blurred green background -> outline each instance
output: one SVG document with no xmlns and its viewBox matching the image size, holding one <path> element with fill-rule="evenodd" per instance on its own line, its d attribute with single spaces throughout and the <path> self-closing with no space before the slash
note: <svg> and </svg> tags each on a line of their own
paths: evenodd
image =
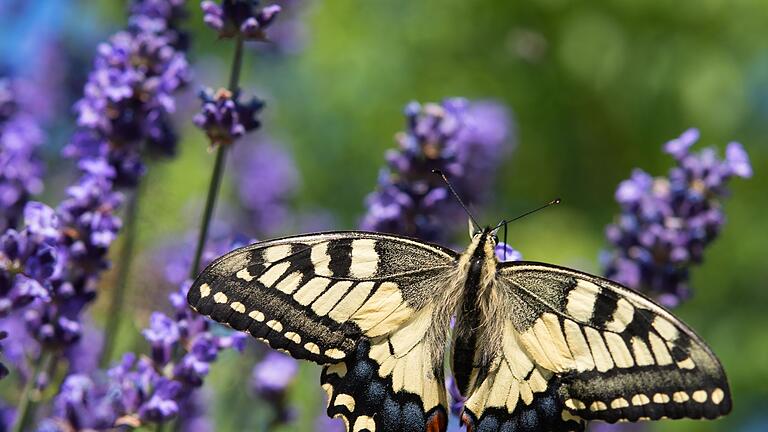
<svg viewBox="0 0 768 432">
<path fill-rule="evenodd" d="M 385 150 L 394 146 L 393 135 L 404 128 L 402 108 L 410 100 L 437 101 L 450 96 L 498 100 L 513 109 L 516 128 L 516 151 L 502 163 L 491 203 L 479 213 L 484 222 L 516 214 L 559 196 L 564 204 L 512 225 L 510 241 L 525 257 L 600 272 L 596 257 L 604 245 L 603 228 L 619 210 L 612 197 L 617 184 L 638 166 L 655 175 L 665 175 L 673 160 L 661 152 L 661 145 L 691 126 L 701 128 L 699 148 L 712 144 L 722 150 L 730 140 L 744 143 L 756 172 L 752 179 L 732 181 L 733 196 L 725 204 L 728 221 L 719 239 L 707 250 L 705 263 L 691 273 L 694 296 L 676 312 L 709 342 L 722 361 L 731 381 L 735 407 L 732 416 L 713 422 L 671 421 L 653 423 L 652 431 L 768 430 L 768 238 L 766 182 L 768 122 L 768 1 L 744 0 L 574 2 L 570 0 L 496 1 L 422 0 L 301 0 L 306 36 L 301 50 L 283 56 L 250 50 L 245 64 L 243 89 L 267 99 L 262 132 L 280 139 L 294 155 L 303 181 L 293 204 L 297 210 L 325 208 L 336 217 L 336 228 L 354 228 L 364 210 L 363 199 L 375 185 Z M 141 245 L 145 249 L 195 228 L 213 160 L 201 133 L 192 129 L 191 116 L 196 102 L 189 102 L 191 110 L 178 113 L 183 138 L 179 159 L 151 165 L 141 209 Z M 210 398 L 219 431 L 256 430 L 265 414 L 244 384 L 254 360 L 230 355 L 214 365 Z M 195 2 L 188 25 L 193 37 L 191 53 L 199 84 L 224 85 L 232 46 L 204 28 Z M 308 430 L 322 407 L 318 368 L 305 365 L 291 393 L 300 415 L 297 430 Z M 68 16 L 88 16 L 105 35 L 125 25 L 124 2 L 83 2 L 72 2 Z M 121 342 L 126 349 L 138 343 L 149 312 L 142 297 L 155 291 L 133 278 L 135 320 L 123 327 Z M 97 38 L 86 42 L 86 59 L 95 47 Z M 225 186 L 225 199 L 234 199 L 231 184 Z M 464 244 L 464 225 L 460 225 L 458 243 Z"/>
</svg>

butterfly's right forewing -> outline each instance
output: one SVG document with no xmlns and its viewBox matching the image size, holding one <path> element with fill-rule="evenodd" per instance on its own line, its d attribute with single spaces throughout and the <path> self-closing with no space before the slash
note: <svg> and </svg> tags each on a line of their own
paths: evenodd
<svg viewBox="0 0 768 432">
<path fill-rule="evenodd" d="M 439 296 L 448 280 L 455 274 L 457 256 L 453 251 L 402 237 L 364 232 L 331 232 L 292 237 L 259 243 L 234 251 L 213 262 L 192 285 L 188 297 L 190 305 L 201 313 L 239 330 L 243 330 L 296 358 L 311 360 L 324 365 L 322 383 L 329 396 L 328 415 L 343 417 L 349 431 L 444 431 L 447 417 L 445 392 L 441 356 L 436 356 L 427 336 Z"/>
</svg>

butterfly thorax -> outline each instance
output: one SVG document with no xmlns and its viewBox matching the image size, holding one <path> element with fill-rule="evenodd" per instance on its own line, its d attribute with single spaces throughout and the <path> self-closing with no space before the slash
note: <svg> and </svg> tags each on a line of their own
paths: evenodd
<svg viewBox="0 0 768 432">
<path fill-rule="evenodd" d="M 456 319 L 453 336 L 452 367 L 459 388 L 465 395 L 468 390 L 472 368 L 488 366 L 501 345 L 503 322 L 499 307 L 500 303 L 499 294 L 495 285 L 496 261 L 494 251 L 496 240 L 488 229 L 474 236 L 472 243 L 460 258 L 456 284 L 455 285 L 460 292 L 458 296 L 459 300 L 455 312 Z"/>
</svg>

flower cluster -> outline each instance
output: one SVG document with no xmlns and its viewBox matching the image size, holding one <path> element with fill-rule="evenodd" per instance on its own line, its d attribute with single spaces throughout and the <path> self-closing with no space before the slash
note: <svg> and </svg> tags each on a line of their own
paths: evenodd
<svg viewBox="0 0 768 432">
<path fill-rule="evenodd" d="M 260 126 L 257 115 L 263 107 L 263 102 L 255 97 L 248 101 L 239 101 L 240 95 L 222 88 L 215 92 L 211 89 L 206 89 L 200 92 L 200 98 L 202 102 L 201 112 L 194 117 L 194 123 L 207 134 L 212 146 L 221 145 L 230 145 L 237 139 Z"/>
<path fill-rule="evenodd" d="M 472 103 L 462 98 L 446 99 L 440 104 L 421 105 L 415 102 L 408 104 L 405 110 L 408 129 L 396 137 L 400 149 L 388 152 L 386 156 L 388 167 L 380 173 L 378 190 L 367 197 L 367 213 L 360 224 L 363 229 L 409 235 L 431 241 L 445 241 L 445 219 L 453 222 L 463 214 L 441 179 L 432 172 L 439 169 L 446 174 L 458 192 L 469 206 L 483 199 L 492 181 L 497 162 L 507 150 L 510 122 L 506 110 L 498 105 L 486 102 Z"/>
<path fill-rule="evenodd" d="M 211 28 L 218 31 L 221 38 L 241 37 L 247 40 L 267 40 L 265 30 L 273 23 L 277 15 L 281 10 L 280 6 L 274 5 L 259 7 L 259 0 L 224 0 L 219 4 L 213 1 L 202 1 L 201 6 L 204 13 L 204 22 Z"/>
<path fill-rule="evenodd" d="M 122 195 L 113 191 L 111 182 L 104 177 L 86 174 L 74 185 L 68 188 L 66 197 L 54 212 L 49 209 L 39 213 L 36 223 L 58 227 L 57 249 L 63 258 L 60 271 L 51 281 L 53 288 L 50 301 L 34 303 L 24 314 L 28 329 L 37 340 L 45 343 L 70 345 L 78 340 L 82 329 L 80 323 L 82 310 L 95 299 L 97 284 L 103 272 L 109 268 L 108 250 L 121 227 L 121 219 L 115 215 L 122 203 Z"/>
<path fill-rule="evenodd" d="M 6 79 L 0 79 L 0 231 L 18 225 L 24 206 L 31 196 L 40 193 L 43 187 L 42 181 L 43 167 L 37 152 L 43 141 L 43 134 L 35 119 L 21 108 L 16 97 L 16 83 Z"/>
<path fill-rule="evenodd" d="M 56 426 L 58 430 L 107 429 L 122 426 L 138 427 L 145 424 L 164 422 L 176 417 L 187 407 L 193 405 L 193 391 L 202 385 L 211 365 L 222 350 L 229 349 L 242 350 L 246 336 L 241 333 L 220 334 L 212 328 L 213 323 L 189 309 L 185 300 L 191 281 L 185 281 L 178 290 L 169 296 L 173 311 L 170 316 L 157 311 L 151 315 L 149 326 L 141 332 L 151 347 L 151 354 L 147 356 L 126 353 L 120 362 L 105 372 L 74 374 L 68 376 L 54 402 L 54 417 L 47 424 Z"/>
<path fill-rule="evenodd" d="M 613 248 L 602 255 L 606 276 L 624 284 L 655 296 L 666 306 L 672 307 L 690 296 L 688 283 L 690 266 L 701 263 L 706 246 L 715 239 L 725 221 L 721 201 L 727 194 L 726 184 L 733 176 L 747 178 L 753 174 L 748 156 L 740 144 L 733 142 L 727 145 L 725 160 L 720 160 L 714 148 L 706 148 L 697 153 L 690 152 L 690 147 L 700 138 L 697 129 L 690 129 L 664 146 L 664 150 L 675 159 L 676 165 L 666 177 L 655 177 L 637 168 L 630 177 L 617 187 L 616 198 L 621 207 L 621 213 L 614 223 L 606 227 L 606 236 Z"/>
<path fill-rule="evenodd" d="M 134 3 L 134 11 L 152 13 L 151 15 L 133 15 L 128 29 L 112 36 L 108 42 L 100 44 L 93 68 L 84 89 L 84 96 L 76 105 L 79 130 L 63 151 L 66 156 L 81 159 L 105 159 L 114 169 L 114 181 L 117 186 L 134 186 L 144 172 L 141 156 L 144 150 L 164 155 L 172 155 L 175 150 L 177 137 L 170 123 L 169 114 L 176 109 L 172 95 L 190 80 L 189 67 L 185 55 L 174 47 L 176 33 L 168 31 L 160 10 L 146 1 Z M 171 14 L 177 9 L 168 3 L 166 11 Z"/>
<path fill-rule="evenodd" d="M 0 317 L 8 316 L 12 312 L 20 309 L 38 299 L 44 302 L 49 301 L 53 286 L 52 278 L 60 274 L 63 253 L 59 244 L 59 219 L 51 209 L 39 203 L 31 202 L 26 206 L 25 213 L 26 227 L 21 231 L 7 229 L 0 238 Z"/>
<path fill-rule="evenodd" d="M 178 50 L 186 50 L 188 42 L 188 36 L 178 28 L 180 21 L 186 17 L 185 0 L 133 0 L 130 6 L 130 26 L 138 28 L 145 32 L 148 31 L 161 32 L 170 39 L 171 45 Z"/>
</svg>

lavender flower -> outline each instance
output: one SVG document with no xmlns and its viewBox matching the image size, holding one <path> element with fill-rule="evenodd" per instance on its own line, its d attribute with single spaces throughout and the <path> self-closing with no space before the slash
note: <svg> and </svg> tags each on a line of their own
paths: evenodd
<svg viewBox="0 0 768 432">
<path fill-rule="evenodd" d="M 503 242 L 499 242 L 496 246 L 494 251 L 496 256 L 498 260 L 503 262 L 514 261 L 518 261 L 522 260 L 522 256 L 521 252 L 520 252 L 509 245 Z"/>
<path fill-rule="evenodd" d="M 24 227 L 22 231 L 8 230 L 0 237 L 0 316 L 7 315 L 10 311 L 24 307 L 23 314 L 28 331 L 36 340 L 49 344 L 69 346 L 78 340 L 82 330 L 80 322 L 82 310 L 95 298 L 96 285 L 101 273 L 109 267 L 107 252 L 122 224 L 115 214 L 122 201 L 120 194 L 111 191 L 112 185 L 106 178 L 86 173 L 78 183 L 67 190 L 68 197 L 54 210 L 40 203 L 32 202 L 27 204 L 24 214 Z M 92 167 L 92 172 L 100 171 Z"/>
<path fill-rule="evenodd" d="M 220 38 L 230 38 L 238 36 L 248 40 L 267 40 L 265 30 L 273 23 L 277 15 L 281 10 L 280 6 L 272 5 L 260 8 L 258 0 L 223 0 L 220 5 L 213 1 L 202 1 L 201 6 L 204 13 L 204 22 L 211 28 L 218 31 Z"/>
<path fill-rule="evenodd" d="M 298 370 L 298 365 L 296 360 L 284 354 L 274 351 L 269 351 L 263 359 L 254 367 L 252 375 L 252 386 L 256 393 L 267 398 L 284 393 L 297 374 Z"/>
<path fill-rule="evenodd" d="M 289 217 L 288 199 L 294 195 L 299 181 L 297 169 L 290 155 L 278 145 L 267 139 L 261 139 L 247 145 L 236 146 L 233 150 L 233 172 L 236 177 L 236 185 L 240 202 L 246 211 L 246 226 L 251 227 L 253 233 L 261 236 L 273 234 L 283 228 Z"/>
<path fill-rule="evenodd" d="M 606 227 L 606 236 L 613 249 L 604 253 L 602 259 L 606 276 L 624 284 L 656 296 L 662 304 L 672 307 L 690 296 L 689 280 L 689 268 L 702 262 L 704 250 L 717 236 L 726 220 L 720 203 L 727 194 L 727 182 L 734 176 L 748 178 L 753 174 L 748 156 L 740 144 L 731 142 L 727 147 L 725 160 L 720 160 L 713 148 L 706 148 L 697 153 L 692 153 L 689 148 L 698 140 L 699 134 L 696 129 L 690 129 L 664 146 L 665 152 L 673 156 L 676 162 L 667 177 L 653 177 L 639 169 L 634 170 L 630 179 L 623 181 L 616 190 L 616 199 L 621 207 L 621 213 L 614 223 Z"/>
<path fill-rule="evenodd" d="M 186 50 L 188 43 L 188 38 L 187 34 L 179 29 L 180 21 L 185 18 L 187 14 L 185 4 L 185 0 L 133 0 L 130 6 L 130 26 L 144 32 L 148 31 L 152 31 L 163 34 L 168 37 L 171 44 L 176 50 Z"/>
<path fill-rule="evenodd" d="M 37 151 L 43 142 L 43 133 L 33 116 L 21 109 L 16 97 L 15 83 L 5 79 L 0 79 L 0 231 L 17 226 L 23 210 L 24 206 L 31 196 L 40 193 L 43 188 L 42 179 L 43 167 Z"/>
<path fill-rule="evenodd" d="M 35 302 L 26 310 L 25 317 L 29 331 L 37 340 L 50 344 L 61 344 L 68 346 L 78 341 L 82 330 L 80 322 L 82 310 L 95 299 L 97 283 L 103 271 L 109 268 L 107 253 L 121 226 L 121 221 L 115 214 L 122 202 L 122 195 L 112 191 L 112 183 L 104 177 L 86 173 L 78 182 L 67 190 L 68 197 L 59 205 L 55 213 L 50 211 L 34 213 L 40 215 L 35 219 L 38 226 L 46 225 L 50 227 L 51 235 L 56 237 L 56 249 L 63 258 L 59 264 L 60 270 L 49 281 L 52 287 L 51 300 L 47 302 Z"/>
<path fill-rule="evenodd" d="M 388 168 L 380 173 L 378 191 L 368 196 L 366 202 L 368 210 L 361 223 L 362 229 L 404 234 L 432 241 L 446 241 L 446 220 L 453 222 L 463 215 L 457 203 L 451 198 L 442 180 L 432 172 L 437 169 L 446 173 L 463 199 L 470 205 L 481 201 L 488 191 L 498 159 L 511 147 L 505 145 L 509 132 L 509 120 L 505 110 L 497 105 L 485 102 L 471 103 L 462 98 L 445 99 L 441 104 L 427 104 L 423 106 L 413 101 L 405 108 L 408 130 L 396 136 L 400 148 L 386 153 Z"/>
<path fill-rule="evenodd" d="M 284 354 L 270 350 L 265 356 L 254 368 L 252 374 L 252 387 L 256 394 L 269 403 L 274 413 L 273 424 L 283 424 L 292 421 L 295 416 L 294 412 L 287 403 L 287 397 L 286 390 L 295 377 L 298 371 L 298 365 L 296 360 Z"/>
<path fill-rule="evenodd" d="M 210 140 L 212 146 L 221 145 L 229 145 L 246 133 L 259 127 L 260 123 L 256 116 L 263 107 L 263 102 L 256 98 L 242 103 L 239 99 L 239 94 L 222 88 L 214 93 L 212 89 L 204 89 L 200 94 L 202 105 L 201 112 L 194 117 L 194 123 L 206 133 Z"/>
<path fill-rule="evenodd" d="M 173 318 L 157 311 L 152 316 L 149 327 L 142 332 L 152 347 L 152 357 L 137 356 L 132 353 L 125 354 L 121 361 L 107 371 L 88 374 L 71 374 L 65 381 L 54 402 L 54 418 L 46 423 L 62 425 L 62 430 L 107 429 L 122 426 L 138 427 L 150 423 L 161 423 L 177 417 L 184 407 L 189 407 L 194 390 L 202 385 L 212 363 L 223 349 L 242 350 L 245 338 L 242 334 L 217 335 L 210 331 L 211 322 L 186 308 L 186 292 L 191 284 L 187 280 L 178 291 L 168 296 L 173 308 Z M 173 353 L 182 352 L 180 357 L 174 358 Z"/>
<path fill-rule="evenodd" d="M 84 96 L 76 105 L 79 130 L 63 151 L 66 156 L 81 159 L 100 158 L 105 160 L 114 168 L 114 184 L 121 186 L 134 186 L 144 172 L 141 154 L 143 150 L 169 156 L 174 153 L 177 139 L 168 117 L 175 109 L 172 94 L 189 82 L 190 72 L 185 56 L 174 48 L 174 37 L 158 17 L 161 12 L 144 2 L 134 3 L 135 11 L 157 11 L 153 16 L 133 15 L 131 21 L 161 23 L 157 25 L 132 25 L 128 30 L 116 33 L 108 43 L 101 44 L 91 73 L 84 89 Z"/>
<path fill-rule="evenodd" d="M 52 277 L 58 275 L 62 266 L 62 251 L 57 244 L 59 233 L 59 219 L 52 209 L 39 203 L 28 203 L 25 212 L 25 218 L 27 225 L 20 233 L 10 228 L 0 236 L 0 317 L 6 316 L 14 310 L 21 309 L 36 300 L 49 302 L 53 287 Z"/>
</svg>

